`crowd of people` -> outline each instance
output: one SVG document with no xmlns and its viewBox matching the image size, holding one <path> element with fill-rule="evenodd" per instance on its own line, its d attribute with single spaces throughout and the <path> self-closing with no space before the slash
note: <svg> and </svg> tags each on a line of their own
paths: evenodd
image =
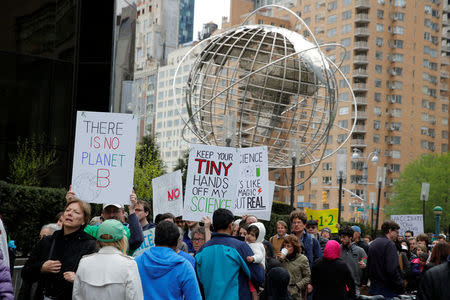
<svg viewBox="0 0 450 300">
<path fill-rule="evenodd" d="M 294 210 L 289 217 L 289 223 L 282 220 L 276 221 L 276 234 L 266 240 L 266 228 L 255 216 L 247 215 L 238 220 L 228 209 L 217 209 L 211 218 L 206 217 L 200 222 L 187 221 L 168 213 L 157 215 L 154 223 L 149 221 L 150 208 L 146 202 L 137 200 L 136 195 L 131 193 L 128 215 L 121 204 L 104 204 L 101 215 L 91 219 L 90 205 L 77 198 L 74 191 L 68 190 L 64 212 L 57 216 L 57 223 L 42 226 L 40 239 L 21 271 L 22 283 L 17 299 L 234 299 L 291 299 L 295 300 L 328 299 L 356 299 L 362 295 L 381 295 L 388 300 L 405 293 L 417 294 L 417 298 L 426 300 L 450 299 L 448 285 L 450 270 L 450 246 L 444 234 L 431 243 L 427 235 L 406 231 L 403 237 L 399 235 L 400 226 L 393 221 L 385 221 L 381 227 L 381 236 L 373 240 L 368 236 L 363 237 L 359 226 L 341 226 L 336 236 L 329 228 L 323 228 L 319 233 L 317 221 L 309 220 L 303 211 Z M 0 249 L 0 299 L 14 299 L 9 268 Z M 154 230 L 154 244 L 144 248 L 144 232 Z"/>
</svg>

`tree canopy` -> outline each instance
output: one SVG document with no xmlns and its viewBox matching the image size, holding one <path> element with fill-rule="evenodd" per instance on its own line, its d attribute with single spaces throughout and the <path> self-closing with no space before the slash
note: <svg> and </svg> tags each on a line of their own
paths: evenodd
<svg viewBox="0 0 450 300">
<path fill-rule="evenodd" d="M 134 188 L 138 199 L 147 200 L 151 205 L 152 195 L 152 179 L 160 176 L 165 173 L 165 167 L 160 155 L 160 151 L 153 136 L 147 135 L 149 136 L 144 136 L 142 142 L 137 146 L 135 159 L 134 182 Z"/>
<path fill-rule="evenodd" d="M 181 170 L 182 176 L 183 191 L 185 188 L 186 181 L 187 175 L 188 164 L 189 158 L 189 149 L 187 150 L 185 150 L 182 157 L 178 158 L 178 160 L 176 166 L 174 167 L 174 171 L 179 170 Z"/>
<path fill-rule="evenodd" d="M 439 156 L 434 154 L 425 155 L 407 165 L 397 181 L 394 184 L 393 192 L 389 200 L 389 204 L 385 210 L 388 215 L 399 214 L 422 214 L 422 202 L 420 198 L 422 183 L 426 182 L 430 183 L 429 197 L 426 203 L 425 216 L 425 232 L 434 232 L 435 217 L 433 213 L 433 208 L 440 205 L 443 209 L 443 213 L 441 217 L 441 231 L 449 231 L 450 215 L 449 195 L 450 193 L 450 154 L 446 153 Z"/>
</svg>

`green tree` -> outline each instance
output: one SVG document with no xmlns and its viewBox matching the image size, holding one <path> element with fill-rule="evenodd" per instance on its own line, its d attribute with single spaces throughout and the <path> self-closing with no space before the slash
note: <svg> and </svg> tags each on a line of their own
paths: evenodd
<svg viewBox="0 0 450 300">
<path fill-rule="evenodd" d="M 435 217 L 432 210 L 435 206 L 440 205 L 443 209 L 443 213 L 441 219 L 441 230 L 448 230 L 450 219 L 449 209 L 450 209 L 449 201 L 450 187 L 449 183 L 450 179 L 450 154 L 446 153 L 439 156 L 432 154 L 423 156 L 407 165 L 397 181 L 394 183 L 394 187 L 392 195 L 389 200 L 389 204 L 385 209 L 386 215 L 399 214 L 422 214 L 422 202 L 420 199 L 421 187 L 423 182 L 430 183 L 429 199 L 426 203 L 425 217 L 426 219 L 425 232 L 434 232 L 434 227 Z"/>
<path fill-rule="evenodd" d="M 189 157 L 189 149 L 185 150 L 182 157 L 178 158 L 178 160 L 176 166 L 174 167 L 174 171 L 179 170 L 181 170 L 182 176 L 183 191 L 185 189 L 187 174 L 188 165 Z"/>
<path fill-rule="evenodd" d="M 155 142 L 154 136 L 144 136 L 142 142 L 137 146 L 135 159 L 134 182 L 134 188 L 138 199 L 142 199 L 151 203 L 152 197 L 152 179 L 163 175 L 165 172 L 164 164 L 161 158 L 159 148 Z"/>
<path fill-rule="evenodd" d="M 58 162 L 58 156 L 56 150 L 47 146 L 45 136 L 42 135 L 37 138 L 34 136 L 22 140 L 19 136 L 17 140 L 17 151 L 14 153 L 9 155 L 10 159 L 9 175 L 8 180 L 14 184 L 30 186 L 42 186 L 43 181 L 53 168 Z"/>
</svg>

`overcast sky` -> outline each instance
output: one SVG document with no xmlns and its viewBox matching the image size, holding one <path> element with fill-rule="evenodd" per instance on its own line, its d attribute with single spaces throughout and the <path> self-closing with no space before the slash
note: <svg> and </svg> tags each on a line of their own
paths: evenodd
<svg viewBox="0 0 450 300">
<path fill-rule="evenodd" d="M 193 33 L 194 40 L 198 40 L 198 36 L 197 32 L 201 31 L 203 24 L 212 21 L 218 25 L 221 29 L 222 20 L 222 16 L 229 17 L 230 9 L 230 0 L 195 0 L 194 25 L 194 35 Z"/>
</svg>

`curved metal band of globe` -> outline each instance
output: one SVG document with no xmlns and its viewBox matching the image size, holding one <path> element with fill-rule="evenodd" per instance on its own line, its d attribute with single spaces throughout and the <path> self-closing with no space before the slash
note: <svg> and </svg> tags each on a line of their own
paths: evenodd
<svg viewBox="0 0 450 300">
<path fill-rule="evenodd" d="M 330 59 L 329 61 L 336 69 L 344 79 L 346 84 L 350 90 L 351 92 L 352 100 L 355 113 L 355 116 L 353 124 L 351 130 L 349 130 L 349 133 L 346 138 L 334 151 L 329 154 L 324 156 L 321 160 L 312 161 L 308 164 L 305 164 L 301 166 L 306 166 L 306 165 L 318 163 L 322 160 L 327 158 L 333 155 L 347 142 L 355 128 L 357 119 L 357 106 L 356 99 L 353 92 L 352 88 L 345 75 Z M 296 187 L 304 183 L 310 178 L 312 177 L 317 169 L 317 166 L 305 179 L 294 185 Z M 287 186 L 286 186 L 275 184 L 276 187 L 281 188 L 291 188 L 291 185 Z M 331 126 L 335 126 L 334 124 Z M 343 129 L 345 128 L 340 128 Z"/>
<path fill-rule="evenodd" d="M 318 48 L 315 46 L 308 49 L 297 52 L 292 53 L 284 57 L 282 57 L 270 63 L 265 65 L 246 75 L 233 83 L 208 100 L 194 112 L 193 112 L 188 121 L 183 129 L 183 136 L 186 129 L 190 124 L 194 125 L 195 123 L 194 121 L 197 114 L 201 113 L 202 109 L 211 104 L 213 100 L 231 89 L 236 85 L 242 82 L 248 78 L 265 69 L 269 67 L 282 61 L 306 51 L 312 50 Z M 189 128 L 201 141 L 207 144 L 208 142 L 202 136 L 198 134 L 196 130 Z M 318 148 L 322 143 L 315 143 L 317 144 L 314 150 Z M 333 123 L 328 123 L 329 128 Z M 311 139 L 310 145 L 312 145 L 313 139 Z M 325 135 L 322 139 L 327 137 Z M 321 142 L 321 140 L 318 141 Z M 332 103 L 334 102 L 329 102 Z M 242 127 L 242 122 L 241 125 Z M 330 129 L 325 129 L 328 130 Z"/>
<path fill-rule="evenodd" d="M 196 131 L 191 129 L 190 125 L 196 123 L 192 123 L 192 120 L 195 116 L 203 108 L 209 104 L 214 100 L 214 96 L 206 102 L 200 109 L 191 115 L 190 119 L 186 121 L 180 114 L 186 126 L 183 129 L 183 136 L 186 128 L 190 129 L 202 142 L 207 143 L 200 134 L 199 136 Z M 242 78 L 238 81 L 234 83 L 218 94 L 217 93 L 216 97 L 226 92 L 231 89 L 237 84 L 244 80 L 248 77 L 261 70 L 269 66 L 270 65 L 266 65 Z M 323 158 L 329 157 L 335 154 L 347 141 L 350 137 L 353 131 L 356 124 L 356 117 L 353 123 L 352 129 L 348 131 L 349 133 L 343 143 L 338 146 L 333 152 L 324 156 Z M 328 63 L 332 64 L 335 68 L 334 72 L 338 71 L 344 79 L 347 86 L 350 87 L 350 85 L 344 74 L 340 70 L 335 63 L 327 58 Z M 299 166 L 305 166 L 316 163 L 321 159 L 311 159 L 311 161 L 307 163 L 303 164 L 299 164 Z M 342 45 L 334 43 L 320 45 L 321 47 L 328 46 L 336 46 L 343 47 Z M 352 91 L 352 96 L 354 107 L 356 113 L 356 100 Z M 300 101 L 291 107 L 286 110 L 287 111 L 291 109 L 300 104 Z M 274 64 L 286 58 L 283 57 L 271 63 Z M 300 53 L 293 53 L 288 56 L 293 56 Z M 316 47 L 311 48 L 303 51 L 308 51 Z M 342 58 L 340 64 L 342 64 Z"/>
<path fill-rule="evenodd" d="M 299 44 L 293 35 L 280 29 L 270 31 L 272 26 L 242 26 L 211 37 L 201 42 L 187 52 L 180 62 L 176 70 L 172 87 L 176 95 L 175 79 L 183 62 L 197 49 L 210 42 L 196 58 L 188 80 L 186 105 L 190 118 L 186 121 L 177 108 L 178 114 L 184 122 L 182 133 L 185 140 L 189 143 L 185 134 L 188 128 L 202 142 L 206 144 L 214 143 L 218 145 L 222 141 L 220 131 L 224 129 L 220 123 L 230 112 L 239 116 L 238 146 L 268 145 L 271 156 L 269 167 L 280 168 L 286 161 L 287 139 L 291 134 L 302 139 L 303 147 L 298 149 L 309 162 L 297 160 L 299 166 L 312 165 L 314 169 L 306 179 L 295 186 L 302 184 L 312 176 L 322 160 L 335 154 L 348 140 L 356 125 L 357 117 L 357 109 L 356 100 L 348 80 L 336 64 L 324 55 L 320 48 L 324 46 L 337 46 L 345 49 L 342 45 L 334 43 L 319 45 L 314 35 L 305 22 L 292 11 L 284 7 L 276 5 L 268 5 L 260 8 L 249 14 L 242 24 L 246 23 L 250 17 L 259 10 L 267 8 L 279 8 L 289 12 L 306 27 L 314 41 L 315 46 L 290 53 L 286 52 L 308 44 Z M 339 104 L 347 101 L 334 101 L 338 92 L 335 76 L 336 70 L 342 76 L 352 95 L 354 110 L 354 120 L 351 130 L 337 125 L 337 129 L 346 131 L 346 138 L 334 151 L 326 153 L 329 132 L 334 122 Z M 299 55 L 314 49 L 318 50 L 313 55 L 320 56 L 321 65 L 315 58 L 315 70 L 307 66 L 308 59 Z M 218 84 L 223 71 L 227 74 L 231 70 L 234 76 L 222 77 L 222 82 L 232 82 L 222 91 Z M 251 124 L 250 114 L 256 115 L 256 122 L 250 128 L 242 128 Z M 315 158 L 314 153 L 322 147 L 320 158 Z M 274 47 L 280 48 L 280 42 L 285 47 L 274 54 Z M 247 135 L 252 130 L 251 141 L 242 137 Z M 271 81 L 280 81 L 278 85 L 267 83 Z M 262 47 L 264 42 L 266 48 L 271 48 L 270 53 Z M 298 73 L 298 78 L 292 76 L 293 70 Z M 278 98 L 272 99 L 274 93 L 278 92 Z M 340 67 L 346 56 L 341 56 Z M 339 135 L 338 142 L 342 141 L 343 135 Z M 258 77 L 264 76 L 263 84 Z M 309 99 L 313 106 L 307 107 Z M 295 115 L 299 108 L 301 114 Z M 274 56 L 279 57 L 285 55 L 272 61 Z M 238 56 L 234 54 L 242 49 Z M 291 60 L 298 54 L 297 60 Z M 217 99 L 226 96 L 226 100 Z M 306 123 L 303 114 L 308 117 Z M 216 98 L 219 104 L 213 103 Z M 275 125 L 271 124 L 275 118 Z M 237 102 L 239 107 L 233 105 Z M 290 85 L 285 89 L 286 84 Z"/>
</svg>

